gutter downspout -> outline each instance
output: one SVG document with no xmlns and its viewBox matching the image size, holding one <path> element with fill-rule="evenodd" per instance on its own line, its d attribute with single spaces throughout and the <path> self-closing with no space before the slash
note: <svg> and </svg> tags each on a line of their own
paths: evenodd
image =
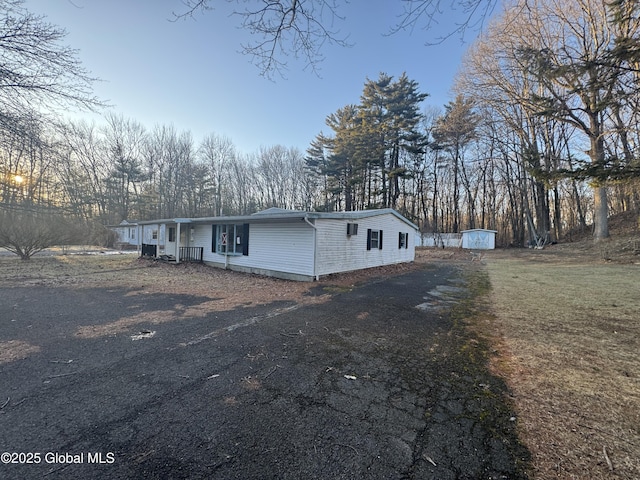
<svg viewBox="0 0 640 480">
<path fill-rule="evenodd" d="M 227 238 L 225 246 L 224 244 L 225 254 L 225 264 L 224 269 L 227 270 L 228 270 L 229 265 L 228 258 L 228 248 L 229 238 L 228 231 L 228 227 L 226 227 L 225 230 L 227 230 L 226 233 L 226 238 Z"/>
<path fill-rule="evenodd" d="M 180 245 L 181 225 L 178 221 L 177 223 L 176 230 L 176 248 L 175 252 L 176 264 L 180 264 Z"/>
<path fill-rule="evenodd" d="M 319 275 L 316 274 L 317 252 L 317 226 L 309 220 L 307 213 L 303 218 L 305 222 L 313 228 L 313 240 L 314 248 L 313 271 L 313 276 L 316 281 L 320 280 L 319 279 Z"/>
</svg>

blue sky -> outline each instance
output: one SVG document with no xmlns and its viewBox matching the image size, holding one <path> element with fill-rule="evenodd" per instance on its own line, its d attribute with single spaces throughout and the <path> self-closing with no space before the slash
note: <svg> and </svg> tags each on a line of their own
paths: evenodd
<svg viewBox="0 0 640 480">
<path fill-rule="evenodd" d="M 409 78 L 418 82 L 422 91 L 430 94 L 424 104 L 441 107 L 451 100 L 450 89 L 464 52 L 476 33 L 467 33 L 464 44 L 457 36 L 437 45 L 424 46 L 441 34 L 436 31 L 425 32 L 420 29 L 384 37 L 402 11 L 402 2 L 386 0 L 353 0 L 339 12 L 347 18 L 335 25 L 353 46 L 349 48 L 326 46 L 322 52 L 326 58 L 320 65 L 319 75 L 303 68 L 305 64 L 291 59 L 286 78 L 265 79 L 246 56 L 239 53 L 242 43 L 249 41 L 249 33 L 239 28 L 239 18 L 227 15 L 234 4 L 215 0 L 216 9 L 190 19 L 172 22 L 172 12 L 183 8 L 179 0 L 27 0 L 25 6 L 34 13 L 45 15 L 49 21 L 68 30 L 67 44 L 79 50 L 79 58 L 92 75 L 102 79 L 95 86 L 96 95 L 112 104 L 114 112 L 136 120 L 150 129 L 157 124 L 173 124 L 179 131 L 190 130 L 197 143 L 209 132 L 229 137 L 241 153 L 254 153 L 262 146 L 282 145 L 305 150 L 320 131 L 329 132 L 324 122 L 327 115 L 350 103 L 357 104 L 366 78 L 376 79 L 381 71 L 398 78 L 405 70 Z M 449 30 L 456 20 L 455 12 L 448 11 L 440 20 L 443 33 Z"/>
</svg>

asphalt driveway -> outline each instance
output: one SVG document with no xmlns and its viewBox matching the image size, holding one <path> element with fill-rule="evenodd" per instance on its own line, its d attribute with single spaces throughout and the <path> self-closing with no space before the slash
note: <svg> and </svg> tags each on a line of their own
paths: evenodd
<svg viewBox="0 0 640 480">
<path fill-rule="evenodd" d="M 471 295 L 464 272 L 453 266 L 428 267 L 395 277 L 377 279 L 353 289 L 333 289 L 328 301 L 303 306 L 286 302 L 190 317 L 184 312 L 210 299 L 186 295 L 133 294 L 125 289 L 18 287 L 0 289 L 0 342 L 12 346 L 14 357 L 0 364 L 0 453 L 0 479 L 100 479 L 418 479 L 523 479 L 528 455 L 515 436 L 516 419 L 507 402 L 504 384 L 485 370 L 482 343 L 469 336 L 460 325 L 459 308 Z M 180 314 L 180 321 L 152 321 L 154 312 Z M 135 316 L 149 319 L 148 323 L 127 324 L 120 319 Z M 119 328 L 103 330 L 100 326 L 116 324 Z"/>
</svg>

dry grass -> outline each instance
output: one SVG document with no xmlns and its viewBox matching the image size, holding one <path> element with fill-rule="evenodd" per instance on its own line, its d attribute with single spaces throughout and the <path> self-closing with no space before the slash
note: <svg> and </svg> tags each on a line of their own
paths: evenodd
<svg viewBox="0 0 640 480">
<path fill-rule="evenodd" d="M 9 341 L 0 342 L 0 365 L 25 358 L 31 354 L 40 351 L 40 347 L 38 346 L 32 345 L 26 342 L 18 340 L 11 340 Z"/>
<path fill-rule="evenodd" d="M 120 277 L 124 270 L 140 269 L 134 260 L 138 257 L 134 254 L 116 254 L 114 255 L 58 255 L 34 256 L 30 261 L 22 261 L 17 256 L 7 255 L 0 256 L 0 286 L 10 287 L 19 286 L 62 286 L 92 284 Z"/>
<path fill-rule="evenodd" d="M 494 327 L 503 337 L 495 343 L 499 353 L 495 365 L 507 377 L 515 397 L 522 437 L 532 453 L 535 478 L 588 479 L 639 479 L 640 472 L 640 268 L 633 264 L 609 264 L 593 256 L 585 263 L 585 252 L 578 250 L 577 256 L 571 256 L 567 250 L 560 254 L 556 252 L 522 252 L 514 257 L 500 253 L 484 256 L 493 289 L 491 299 L 496 323 Z"/>
</svg>

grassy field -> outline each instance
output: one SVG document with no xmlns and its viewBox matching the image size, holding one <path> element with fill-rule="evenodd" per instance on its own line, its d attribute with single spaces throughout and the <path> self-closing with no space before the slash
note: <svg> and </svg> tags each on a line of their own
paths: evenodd
<svg viewBox="0 0 640 480">
<path fill-rule="evenodd" d="M 524 255 L 490 254 L 483 257 L 493 290 L 489 299 L 493 316 L 485 330 L 492 338 L 496 352 L 493 367 L 508 379 L 519 414 L 518 420 L 522 438 L 531 451 L 535 478 L 544 479 L 640 479 L 640 266 L 636 264 L 611 264 L 597 258 L 586 260 L 583 254 L 574 257 L 568 252 L 558 255 L 532 252 Z"/>
</svg>

